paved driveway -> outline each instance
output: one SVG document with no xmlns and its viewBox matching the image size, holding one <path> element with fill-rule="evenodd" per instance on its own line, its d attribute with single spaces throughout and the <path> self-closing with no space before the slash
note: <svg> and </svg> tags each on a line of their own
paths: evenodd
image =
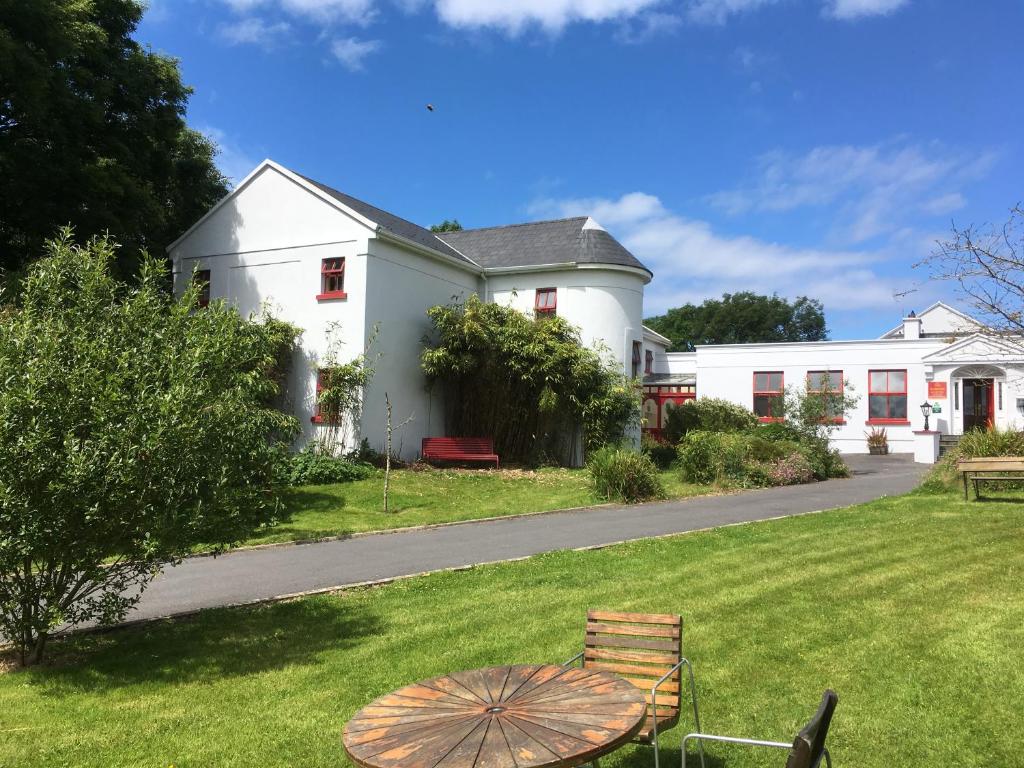
<svg viewBox="0 0 1024 768">
<path fill-rule="evenodd" d="M 605 507 L 384 534 L 319 543 L 234 552 L 218 557 L 194 557 L 158 576 L 129 620 L 173 615 L 213 607 L 265 600 L 293 594 L 339 587 L 439 570 L 518 558 L 555 550 L 588 547 L 847 506 L 909 491 L 918 484 L 926 468 L 902 456 L 877 457 L 851 456 L 846 458 L 855 474 L 850 479 L 627 507 Z"/>
</svg>

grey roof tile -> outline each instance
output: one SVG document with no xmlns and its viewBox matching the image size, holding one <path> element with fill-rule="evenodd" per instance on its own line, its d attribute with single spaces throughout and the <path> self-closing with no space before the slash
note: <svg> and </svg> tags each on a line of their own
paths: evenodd
<svg viewBox="0 0 1024 768">
<path fill-rule="evenodd" d="M 476 265 L 439 238 L 431 231 L 404 219 L 307 177 L 301 177 L 322 191 L 388 231 L 464 263 Z"/>
<path fill-rule="evenodd" d="M 652 272 L 606 231 L 593 225 L 585 227 L 589 217 L 575 217 L 565 219 L 495 227 L 439 233 L 440 238 L 485 268 L 523 267 L 567 263 L 607 264 L 633 267 Z"/>
</svg>

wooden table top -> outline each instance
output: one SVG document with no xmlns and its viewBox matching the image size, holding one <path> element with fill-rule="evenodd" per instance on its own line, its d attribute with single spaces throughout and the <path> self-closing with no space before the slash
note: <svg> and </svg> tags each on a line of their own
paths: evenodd
<svg viewBox="0 0 1024 768">
<path fill-rule="evenodd" d="M 516 665 L 459 672 L 414 684 L 381 697 L 359 711 L 344 727 L 343 742 L 350 759 L 363 768 L 569 768 L 595 759 L 627 743 L 644 725 L 647 708 L 644 692 L 624 679 L 611 673 L 547 665 L 538 666 Z"/>
</svg>

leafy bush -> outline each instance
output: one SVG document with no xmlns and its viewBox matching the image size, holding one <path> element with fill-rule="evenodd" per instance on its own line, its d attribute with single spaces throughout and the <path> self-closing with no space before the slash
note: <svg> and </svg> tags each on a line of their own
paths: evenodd
<svg viewBox="0 0 1024 768">
<path fill-rule="evenodd" d="M 377 468 L 384 468 L 386 463 L 386 454 L 371 447 L 367 438 L 363 438 L 360 442 L 359 446 L 345 454 L 344 458 L 350 462 L 370 465 Z M 392 465 L 399 464 L 404 465 L 404 462 L 400 462 L 394 455 L 392 458 Z"/>
<path fill-rule="evenodd" d="M 750 436 L 742 433 L 729 433 L 698 430 L 688 433 L 678 447 L 679 466 L 683 479 L 688 482 L 702 484 L 741 482 L 745 479 Z"/>
<path fill-rule="evenodd" d="M 794 452 L 788 455 L 775 460 L 766 465 L 766 474 L 769 485 L 778 486 L 809 483 L 816 478 L 810 463 L 801 452 Z"/>
<path fill-rule="evenodd" d="M 757 462 L 771 462 L 800 451 L 800 444 L 795 441 L 774 441 L 765 439 L 756 434 L 748 435 L 748 459 Z"/>
<path fill-rule="evenodd" d="M 49 247 L 49 255 L 33 263 L 12 302 L 0 310 L 0 614 L 0 635 L 16 645 L 24 664 L 39 662 L 52 629 L 92 621 L 109 624 L 122 618 L 161 566 L 185 556 L 199 543 L 227 546 L 279 517 L 278 483 L 281 452 L 299 428 L 296 420 L 269 406 L 279 391 L 274 372 L 291 330 L 247 320 L 222 301 L 198 311 L 198 286 L 191 285 L 179 300 L 166 291 L 169 276 L 163 260 L 144 258 L 138 281 L 129 285 L 113 277 L 116 244 L 104 238 L 78 248 L 67 229 Z"/>
<path fill-rule="evenodd" d="M 490 435 L 503 461 L 536 464 L 544 455 L 568 462 L 574 457 L 582 433 L 585 452 L 621 441 L 627 427 L 640 424 L 640 401 L 636 385 L 609 356 L 582 344 L 579 330 L 560 317 L 532 318 L 508 306 L 485 302 L 473 294 L 462 304 L 435 306 L 427 311 L 435 331 L 420 359 L 427 382 L 444 386 L 448 434 Z"/>
<path fill-rule="evenodd" d="M 335 456 L 312 448 L 307 448 L 291 457 L 289 471 L 289 483 L 294 486 L 343 483 L 366 479 L 373 475 L 373 467 L 369 464 Z"/>
<path fill-rule="evenodd" d="M 660 469 L 668 469 L 677 458 L 676 450 L 675 446 L 662 439 L 654 437 L 645 431 L 641 438 L 641 450 L 650 457 L 653 463 Z"/>
<path fill-rule="evenodd" d="M 733 432 L 751 429 L 757 426 L 758 420 L 753 412 L 728 400 L 716 398 L 699 398 L 668 409 L 663 428 L 663 434 L 670 443 L 677 444 L 690 432 L 700 430 L 712 432 Z"/>
<path fill-rule="evenodd" d="M 595 451 L 590 455 L 587 466 L 596 492 L 604 498 L 633 502 L 651 499 L 664 498 L 665 491 L 656 466 L 646 454 L 615 446 L 605 446 Z"/>
<path fill-rule="evenodd" d="M 957 458 L 974 458 L 996 456 L 1024 456 L 1024 430 L 1002 429 L 994 428 L 985 430 L 972 430 L 965 433 L 961 438 L 956 448 Z"/>
<path fill-rule="evenodd" d="M 772 423 L 759 424 L 752 430 L 752 434 L 763 439 L 773 441 L 780 441 L 799 442 L 804 439 L 803 433 L 788 422 L 770 422 Z"/>
<path fill-rule="evenodd" d="M 800 445 L 800 452 L 809 463 L 816 479 L 821 480 L 846 477 L 850 477 L 850 470 L 843 460 L 838 450 L 831 448 L 827 438 L 808 438 Z"/>
</svg>

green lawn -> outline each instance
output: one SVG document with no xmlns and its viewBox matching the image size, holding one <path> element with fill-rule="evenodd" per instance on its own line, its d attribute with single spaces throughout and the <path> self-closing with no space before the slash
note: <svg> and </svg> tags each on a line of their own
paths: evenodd
<svg viewBox="0 0 1024 768">
<path fill-rule="evenodd" d="M 535 471 L 444 470 L 424 469 L 392 472 L 390 498 L 391 510 L 387 515 L 382 511 L 383 473 L 379 472 L 370 479 L 351 483 L 290 489 L 286 494 L 285 501 L 291 518 L 258 534 L 245 545 L 322 538 L 362 532 L 578 507 L 604 503 L 592 491 L 586 470 L 546 469 Z M 683 483 L 676 472 L 661 472 L 669 497 L 678 498 L 711 492 L 710 488 Z"/>
<path fill-rule="evenodd" d="M 695 662 L 706 729 L 786 741 L 813 710 L 825 686 L 835 687 L 841 698 L 830 743 L 838 766 L 1023 766 L 1024 757 L 1024 503 L 1014 502 L 961 503 L 955 496 L 918 494 L 844 510 L 617 546 L 599 551 L 555 553 L 519 562 L 422 577 L 379 588 L 252 609 L 205 612 L 199 617 L 57 644 L 52 667 L 0 674 L 0 766 L 179 766 L 344 766 L 338 738 L 343 724 L 357 708 L 388 690 L 430 675 L 491 664 L 564 660 L 579 647 L 587 607 L 682 613 L 687 621 L 686 652 Z M 782 765 L 783 755 L 715 746 L 708 751 L 729 767 Z M 649 748 L 627 747 L 601 764 L 606 768 L 645 768 L 652 764 Z M 665 753 L 663 766 L 678 767 L 678 753 Z M 685 721 L 666 741 L 677 746 Z"/>
</svg>

